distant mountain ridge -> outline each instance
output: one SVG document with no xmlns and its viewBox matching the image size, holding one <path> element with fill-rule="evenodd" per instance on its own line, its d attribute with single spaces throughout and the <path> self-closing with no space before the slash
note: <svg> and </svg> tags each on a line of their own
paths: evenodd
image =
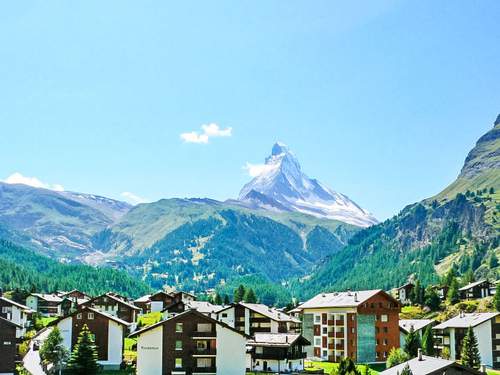
<svg viewBox="0 0 500 375">
<path fill-rule="evenodd" d="M 354 225 L 364 227 L 372 225 L 378 222 L 374 216 L 359 206 L 345 195 L 334 191 L 317 180 L 309 178 L 302 170 L 298 160 L 284 143 L 277 142 L 272 148 L 271 155 L 267 157 L 261 173 L 244 186 L 240 192 L 238 200 L 252 208 L 261 208 L 266 210 L 300 212 L 318 217 L 342 221 Z"/>
</svg>

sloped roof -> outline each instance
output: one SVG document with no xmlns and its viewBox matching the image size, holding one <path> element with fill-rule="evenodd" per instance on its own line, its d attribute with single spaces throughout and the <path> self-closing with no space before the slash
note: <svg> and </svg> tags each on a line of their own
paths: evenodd
<svg viewBox="0 0 500 375">
<path fill-rule="evenodd" d="M 398 303 L 394 298 L 381 289 L 375 290 L 350 291 L 344 292 L 322 293 L 317 295 L 296 308 L 303 310 L 307 308 L 319 308 L 342 307 L 357 307 L 372 297 L 380 293 L 384 293 L 391 299 Z"/>
<path fill-rule="evenodd" d="M 143 296 L 142 296 L 134 300 L 134 302 L 140 302 L 138 303 L 145 302 L 149 302 L 150 298 L 153 295 L 148 294 Z"/>
<path fill-rule="evenodd" d="M 399 329 L 405 332 L 409 334 L 411 327 L 413 327 L 414 331 L 418 331 L 426 327 L 434 322 L 434 320 L 430 319 L 400 319 L 399 322 Z"/>
<path fill-rule="evenodd" d="M 239 331 L 225 323 L 221 322 L 201 313 L 194 309 L 190 309 L 164 320 L 136 331 L 130 334 L 129 337 L 134 337 L 140 335 L 145 332 L 158 327 L 166 323 L 167 322 L 176 320 L 186 315 L 191 314 L 195 314 L 200 317 L 205 318 L 203 319 L 208 320 L 213 323 L 221 326 L 241 335 L 247 338 L 251 337 L 243 332 Z"/>
<path fill-rule="evenodd" d="M 482 284 L 488 281 L 486 280 L 481 280 L 479 281 L 473 282 L 464 286 L 460 288 L 459 287 L 459 291 L 465 291 L 469 289 Z"/>
<path fill-rule="evenodd" d="M 127 322 L 117 317 L 92 307 L 86 306 L 81 306 L 81 307 L 72 313 L 68 315 L 59 318 L 53 321 L 48 324 L 49 326 L 58 324 L 59 322 L 63 320 L 74 316 L 84 311 L 90 311 L 102 316 L 106 318 L 114 321 L 119 324 L 129 327 L 132 323 Z"/>
<path fill-rule="evenodd" d="M 306 339 L 300 334 L 284 333 L 255 333 L 253 339 L 247 343 L 250 346 L 280 347 L 288 347 L 294 344 L 298 339 L 302 345 L 310 345 L 310 342 Z"/>
<path fill-rule="evenodd" d="M 239 304 L 255 312 L 265 316 L 275 321 L 300 323 L 301 321 L 291 316 L 272 307 L 268 307 L 267 305 L 241 302 Z"/>
<path fill-rule="evenodd" d="M 59 296 L 55 294 L 50 294 L 36 293 L 32 293 L 32 295 L 37 297 L 48 302 L 60 302 L 64 299 Z"/>
<path fill-rule="evenodd" d="M 495 317 L 500 314 L 500 313 L 496 312 L 497 313 L 463 313 L 456 316 L 442 323 L 435 326 L 434 329 L 459 328 L 463 328 L 474 327 L 487 321 Z"/>
<path fill-rule="evenodd" d="M 107 297 L 114 300 L 116 302 L 129 307 L 135 310 L 141 310 L 140 308 L 128 302 L 117 296 L 110 293 L 105 293 L 105 294 L 95 297 L 91 299 L 84 303 L 86 305 L 92 304 L 96 299 L 103 297 Z"/>
<path fill-rule="evenodd" d="M 413 374 L 423 375 L 434 374 L 441 371 L 451 367 L 465 369 L 465 368 L 453 361 L 440 358 L 432 357 L 423 355 L 421 360 L 418 359 L 418 357 L 403 363 L 390 368 L 381 372 L 380 375 L 399 375 L 407 364 L 408 364 Z M 466 369 L 470 374 L 483 374 L 478 371 L 471 369 Z"/>
<path fill-rule="evenodd" d="M 0 317 L 0 321 L 2 321 L 11 325 L 15 326 L 17 328 L 22 328 L 22 326 L 11 321 L 2 317 Z"/>
<path fill-rule="evenodd" d="M 222 309 L 224 308 L 224 306 L 216 305 L 209 303 L 211 302 L 205 301 L 189 301 L 184 304 L 188 307 L 202 313 L 216 313 Z"/>
<path fill-rule="evenodd" d="M 1 296 L 0 299 L 1 300 L 7 303 L 15 306 L 21 309 L 30 312 L 34 312 L 30 308 L 22 304 L 16 302 L 5 297 Z"/>
</svg>

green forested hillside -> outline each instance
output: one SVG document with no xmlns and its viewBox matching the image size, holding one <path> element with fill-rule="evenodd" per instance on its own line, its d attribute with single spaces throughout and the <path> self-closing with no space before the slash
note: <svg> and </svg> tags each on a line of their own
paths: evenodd
<svg viewBox="0 0 500 375">
<path fill-rule="evenodd" d="M 24 289 L 29 291 L 52 292 L 60 290 L 70 290 L 76 288 L 92 295 L 96 295 L 111 290 L 128 296 L 135 297 L 145 294 L 150 290 L 146 284 L 133 278 L 126 273 L 108 268 L 95 268 L 83 265 L 69 265 L 63 264 L 4 240 L 0 240 L 0 286 L 5 290 L 10 290 L 16 288 Z"/>
<path fill-rule="evenodd" d="M 329 257 L 304 283 L 294 283 L 294 289 L 307 296 L 322 290 L 336 290 L 350 288 L 391 288 L 402 284 L 410 277 L 414 276 L 426 283 L 437 281 L 438 276 L 453 266 L 461 273 L 472 271 L 478 277 L 488 277 L 494 279 L 498 277 L 498 265 L 492 267 L 489 260 L 500 255 L 499 241 L 500 235 L 500 122 L 498 118 L 493 129 L 479 139 L 475 148 L 468 154 L 463 168 L 457 180 L 437 196 L 407 207 L 394 217 L 382 223 L 358 232 L 343 249 Z"/>
</svg>

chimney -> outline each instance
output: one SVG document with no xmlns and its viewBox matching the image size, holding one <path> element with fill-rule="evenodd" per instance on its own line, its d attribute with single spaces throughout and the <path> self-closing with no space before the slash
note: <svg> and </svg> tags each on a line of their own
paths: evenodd
<svg viewBox="0 0 500 375">
<path fill-rule="evenodd" d="M 418 361 L 422 361 L 423 360 L 422 355 L 422 349 L 420 348 L 418 348 Z"/>
<path fill-rule="evenodd" d="M 354 294 L 354 302 L 358 302 L 358 294 L 356 291 Z"/>
<path fill-rule="evenodd" d="M 286 337 L 286 342 L 288 345 L 288 335 L 284 336 Z"/>
</svg>

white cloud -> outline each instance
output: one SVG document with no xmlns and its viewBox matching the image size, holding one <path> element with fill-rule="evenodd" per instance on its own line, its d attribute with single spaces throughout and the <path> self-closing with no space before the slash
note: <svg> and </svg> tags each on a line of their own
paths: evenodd
<svg viewBox="0 0 500 375">
<path fill-rule="evenodd" d="M 207 144 L 209 142 L 209 138 L 214 137 L 228 137 L 232 136 L 232 128 L 228 127 L 222 130 L 218 125 L 214 123 L 209 124 L 205 124 L 201 126 L 202 132 L 194 131 L 180 134 L 180 137 L 184 142 L 189 143 Z"/>
<path fill-rule="evenodd" d="M 9 184 L 22 184 L 38 188 L 42 188 L 57 191 L 64 191 L 64 187 L 59 184 L 51 184 L 45 183 L 35 177 L 23 176 L 20 172 L 15 172 L 2 181 Z"/>
<path fill-rule="evenodd" d="M 252 177 L 256 177 L 264 173 L 266 173 L 277 167 L 275 165 L 267 164 L 255 164 L 249 163 L 247 162 L 243 168 L 243 169 L 247 171 L 248 175 Z"/>
<path fill-rule="evenodd" d="M 142 203 L 146 203 L 149 201 L 148 200 L 137 195 L 133 193 L 129 192 L 122 192 L 121 195 L 127 202 L 133 205 L 139 204 Z"/>
</svg>

